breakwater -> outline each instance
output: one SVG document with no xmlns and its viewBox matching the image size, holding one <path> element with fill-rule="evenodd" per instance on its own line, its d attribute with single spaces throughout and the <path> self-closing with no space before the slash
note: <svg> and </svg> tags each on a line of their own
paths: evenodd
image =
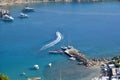
<svg viewBox="0 0 120 80">
<path fill-rule="evenodd" d="M 104 59 L 106 58 L 102 59 L 90 59 L 86 57 L 83 53 L 71 46 L 67 46 L 69 47 L 63 47 L 61 48 L 65 54 L 66 54 L 70 57 L 71 57 L 75 58 L 78 62 L 78 64 L 83 65 L 88 67 L 95 66 L 93 65 L 101 66 L 103 64 L 107 63 L 111 61 L 111 59 Z"/>
</svg>

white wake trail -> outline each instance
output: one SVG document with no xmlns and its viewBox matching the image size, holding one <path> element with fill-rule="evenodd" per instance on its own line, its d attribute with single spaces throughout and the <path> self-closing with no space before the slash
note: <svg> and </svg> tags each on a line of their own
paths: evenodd
<svg viewBox="0 0 120 80">
<path fill-rule="evenodd" d="M 60 32 L 56 32 L 56 34 L 57 38 L 53 41 L 48 44 L 44 45 L 40 50 L 44 50 L 51 47 L 60 42 L 63 38 L 62 34 Z"/>
</svg>

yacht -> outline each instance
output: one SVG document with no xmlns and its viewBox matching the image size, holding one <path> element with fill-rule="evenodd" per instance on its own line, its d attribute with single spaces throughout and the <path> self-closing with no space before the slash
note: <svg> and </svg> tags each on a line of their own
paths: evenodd
<svg viewBox="0 0 120 80">
<path fill-rule="evenodd" d="M 30 17 L 26 14 L 22 13 L 21 12 L 19 17 L 22 18 L 27 18 Z"/>
<path fill-rule="evenodd" d="M 3 15 L 2 20 L 5 21 L 13 21 L 15 19 L 13 17 L 6 14 L 7 15 Z"/>
<path fill-rule="evenodd" d="M 27 6 L 24 8 L 23 8 L 22 12 L 33 12 L 34 10 L 35 9 Z"/>
</svg>

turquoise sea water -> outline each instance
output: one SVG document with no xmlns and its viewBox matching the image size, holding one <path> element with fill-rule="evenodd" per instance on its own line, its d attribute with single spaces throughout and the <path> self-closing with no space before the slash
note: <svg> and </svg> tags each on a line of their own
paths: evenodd
<svg viewBox="0 0 120 80">
<path fill-rule="evenodd" d="M 87 76 L 93 73 L 90 73 L 95 71 L 84 69 L 85 68 L 77 65 L 76 64 L 78 63 L 69 61 L 67 56 L 65 55 L 51 55 L 47 52 L 50 50 L 60 49 L 61 46 L 66 45 L 71 45 L 80 50 L 87 56 L 90 57 L 109 57 L 113 56 L 118 55 L 120 54 L 120 36 L 119 38 L 120 32 L 120 3 L 118 2 L 101 2 L 99 3 L 50 3 L 32 4 L 28 5 L 35 8 L 35 12 L 31 13 L 27 13 L 31 16 L 27 19 L 19 19 L 18 16 L 20 12 L 20 10 L 26 5 L 13 6 L 7 7 L 11 10 L 11 15 L 15 18 L 14 22 L 10 23 L 5 23 L 7 22 L 0 21 L 0 72 L 10 76 L 11 80 L 23 80 L 27 79 L 23 76 L 20 76 L 20 73 L 25 72 L 26 72 L 27 76 L 30 77 L 40 76 L 45 80 L 59 80 L 59 71 L 63 72 L 62 73 L 63 80 L 84 80 L 81 78 L 85 77 L 89 77 Z M 56 45 L 48 49 L 41 51 L 40 48 L 46 44 L 56 39 L 56 31 L 57 31 L 61 32 L 64 38 Z M 40 69 L 35 71 L 30 69 L 34 64 L 38 64 L 40 67 Z M 50 70 L 47 65 L 49 62 L 53 62 L 53 66 Z"/>
</svg>

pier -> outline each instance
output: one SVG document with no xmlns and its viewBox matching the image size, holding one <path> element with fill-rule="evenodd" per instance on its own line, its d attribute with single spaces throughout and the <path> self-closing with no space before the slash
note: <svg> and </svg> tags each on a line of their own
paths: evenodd
<svg viewBox="0 0 120 80">
<path fill-rule="evenodd" d="M 9 10 L 4 9 L 0 9 L 0 18 L 2 18 L 2 16 L 6 14 L 9 15 L 10 14 Z"/>
<path fill-rule="evenodd" d="M 80 65 L 83 65 L 89 67 L 96 65 L 99 65 L 97 66 L 104 64 L 104 63 L 108 63 L 110 61 L 106 59 L 90 59 L 86 57 L 83 53 L 71 46 L 67 46 L 69 47 L 63 47 L 61 48 L 65 54 L 69 56 L 69 57 L 73 57 L 76 58 L 76 59 Z"/>
</svg>

